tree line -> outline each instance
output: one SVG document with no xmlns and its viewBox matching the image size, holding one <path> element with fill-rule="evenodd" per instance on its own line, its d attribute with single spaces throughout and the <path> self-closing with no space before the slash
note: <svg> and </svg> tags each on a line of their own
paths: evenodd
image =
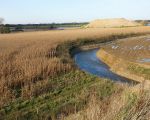
<svg viewBox="0 0 150 120">
<path fill-rule="evenodd" d="M 39 30 L 51 30 L 59 28 L 72 27 L 80 27 L 85 25 L 89 23 L 85 22 L 81 23 L 72 22 L 74 23 L 56 23 L 40 24 L 3 24 L 4 20 L 3 18 L 0 18 L 0 33 L 4 33 L 17 32 L 21 31 L 24 32 L 22 31 L 33 30 L 33 31 L 36 30 L 34 31 Z"/>
</svg>

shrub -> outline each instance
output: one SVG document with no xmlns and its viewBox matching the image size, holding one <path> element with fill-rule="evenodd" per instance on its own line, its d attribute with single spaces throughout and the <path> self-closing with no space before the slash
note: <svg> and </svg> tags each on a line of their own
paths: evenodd
<svg viewBox="0 0 150 120">
<path fill-rule="evenodd" d="M 9 27 L 5 26 L 1 25 L 3 26 L 0 26 L 0 33 L 10 33 L 11 32 Z"/>
</svg>

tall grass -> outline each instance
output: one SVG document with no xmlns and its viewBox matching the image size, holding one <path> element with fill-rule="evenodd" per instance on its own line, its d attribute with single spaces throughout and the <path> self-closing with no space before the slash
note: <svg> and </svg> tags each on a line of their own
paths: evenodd
<svg viewBox="0 0 150 120">
<path fill-rule="evenodd" d="M 22 101 L 29 101 L 35 98 L 45 95 L 50 92 L 54 92 L 53 87 L 55 88 L 59 82 L 56 84 L 53 83 L 53 81 L 49 81 L 49 79 L 55 80 L 58 76 L 64 75 L 71 71 L 75 70 L 74 64 L 70 54 L 72 54 L 72 50 L 77 47 L 84 45 L 99 43 L 108 41 L 120 38 L 132 36 L 145 34 L 149 33 L 150 28 L 146 27 L 139 27 L 137 28 L 127 28 L 119 29 L 121 28 L 109 29 L 93 29 L 71 30 L 62 31 L 42 32 L 37 32 L 23 33 L 4 35 L 0 35 L 0 59 L 1 57 L 0 64 L 0 108 L 4 108 L 8 109 L 12 102 L 16 102 L 18 99 Z M 14 115 L 22 113 L 29 109 L 25 109 L 27 110 L 17 112 L 19 113 L 14 112 Z M 19 108 L 17 109 L 23 109 L 18 104 Z M 56 94 L 56 98 L 57 96 L 60 100 L 59 95 Z M 83 38 L 79 40 L 75 40 L 78 38 Z M 65 83 L 64 89 L 67 85 Z M 7 114 L 3 114 L 3 109 L 2 116 Z M 77 77 L 79 81 L 81 79 Z M 69 85 L 70 81 L 67 81 Z M 64 79 L 64 81 L 68 78 Z M 6 112 L 7 113 L 7 109 Z"/>
<path fill-rule="evenodd" d="M 89 102 L 87 106 L 84 110 L 81 111 L 64 118 L 64 120 L 149 120 L 150 116 L 150 110 L 149 112 L 150 104 L 150 100 L 149 91 L 144 91 L 141 93 L 136 92 L 132 90 L 132 89 L 125 86 L 123 86 L 124 88 L 124 90 L 120 92 L 114 94 L 110 97 L 109 98 L 102 101 L 99 100 L 95 95 L 91 97 Z"/>
<path fill-rule="evenodd" d="M 150 68 L 145 68 L 141 66 L 133 64 L 130 64 L 127 69 L 132 73 L 137 74 L 138 76 L 142 76 L 146 79 L 144 80 L 150 80 Z"/>
</svg>

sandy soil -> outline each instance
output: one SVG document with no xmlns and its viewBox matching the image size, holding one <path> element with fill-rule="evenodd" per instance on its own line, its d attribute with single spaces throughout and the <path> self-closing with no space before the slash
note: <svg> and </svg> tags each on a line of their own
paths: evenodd
<svg viewBox="0 0 150 120">
<path fill-rule="evenodd" d="M 101 19 L 93 21 L 85 27 L 90 28 L 102 28 L 117 27 L 127 27 L 136 26 L 140 26 L 142 25 L 138 23 L 133 21 L 127 20 L 123 18 L 120 18 L 116 19 Z"/>
</svg>

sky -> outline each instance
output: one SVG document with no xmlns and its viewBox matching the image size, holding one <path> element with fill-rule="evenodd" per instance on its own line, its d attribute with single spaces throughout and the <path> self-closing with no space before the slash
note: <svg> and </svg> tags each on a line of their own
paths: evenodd
<svg viewBox="0 0 150 120">
<path fill-rule="evenodd" d="M 51 23 L 56 22 L 54 23 L 74 22 L 87 22 L 95 19 L 116 18 L 123 18 L 135 20 L 136 19 L 150 19 L 150 0 L 0 0 L 0 17 L 1 17 L 5 19 L 5 23 L 14 24 L 35 23 Z"/>
</svg>

